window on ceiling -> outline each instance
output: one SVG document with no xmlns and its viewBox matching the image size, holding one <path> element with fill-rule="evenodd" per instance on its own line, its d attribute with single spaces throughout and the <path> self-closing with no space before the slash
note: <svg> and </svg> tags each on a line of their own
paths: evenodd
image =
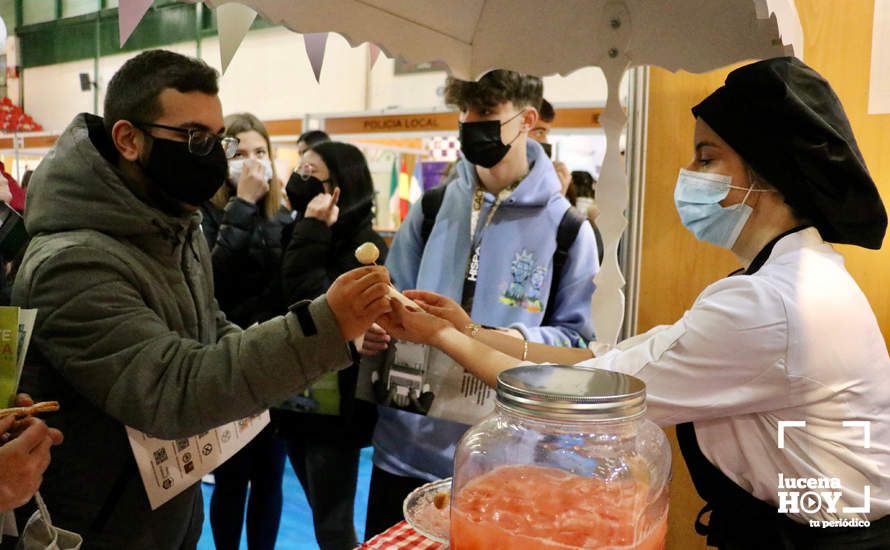
<svg viewBox="0 0 890 550">
<path fill-rule="evenodd" d="M 64 18 L 93 13 L 100 9 L 100 0 L 62 0 L 62 17 Z"/>
</svg>

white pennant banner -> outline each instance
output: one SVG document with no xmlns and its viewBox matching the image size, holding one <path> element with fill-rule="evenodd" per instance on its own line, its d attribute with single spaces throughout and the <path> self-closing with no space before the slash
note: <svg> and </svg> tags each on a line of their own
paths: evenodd
<svg viewBox="0 0 890 550">
<path fill-rule="evenodd" d="M 216 10 L 216 14 L 219 37 L 221 66 L 224 73 L 258 14 L 249 7 L 235 3 L 220 5 Z"/>
</svg>

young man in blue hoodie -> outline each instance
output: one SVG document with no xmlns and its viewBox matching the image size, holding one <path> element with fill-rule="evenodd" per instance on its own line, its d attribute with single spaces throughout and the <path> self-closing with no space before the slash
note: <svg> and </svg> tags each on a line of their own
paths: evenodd
<svg viewBox="0 0 890 550">
<path fill-rule="evenodd" d="M 495 70 L 473 83 L 448 77 L 445 89 L 446 102 L 460 109 L 460 136 L 463 159 L 458 163 L 458 177 L 447 186 L 429 236 L 424 236 L 424 213 L 420 201 L 413 206 L 395 238 L 386 263 L 394 285 L 400 289 L 421 289 L 439 292 L 461 303 L 476 323 L 500 327 L 517 338 L 554 345 L 583 347 L 594 335 L 590 306 L 598 264 L 594 234 L 588 222 L 581 224 L 558 278 L 558 288 L 551 294 L 554 254 L 557 248 L 557 230 L 570 205 L 560 192 L 560 180 L 541 146 L 527 136 L 538 120 L 543 90 L 542 79 L 504 70 Z M 452 475 L 453 452 L 467 425 L 382 407 L 373 442 L 375 452 L 365 535 L 368 539 L 402 519 L 402 501 L 412 489 L 430 480 Z M 389 337 L 376 326 L 365 335 L 364 353 L 371 354 L 386 348 Z"/>
</svg>

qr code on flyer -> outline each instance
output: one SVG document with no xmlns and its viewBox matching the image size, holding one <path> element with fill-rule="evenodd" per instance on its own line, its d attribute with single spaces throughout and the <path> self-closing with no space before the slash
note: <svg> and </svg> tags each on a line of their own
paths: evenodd
<svg viewBox="0 0 890 550">
<path fill-rule="evenodd" d="M 159 465 L 168 460 L 167 451 L 165 447 L 163 447 L 158 449 L 153 453 L 155 464 Z"/>
</svg>

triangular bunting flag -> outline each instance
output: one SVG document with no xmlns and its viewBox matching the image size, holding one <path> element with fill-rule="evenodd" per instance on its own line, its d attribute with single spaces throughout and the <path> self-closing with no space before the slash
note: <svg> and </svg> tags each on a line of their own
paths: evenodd
<svg viewBox="0 0 890 550">
<path fill-rule="evenodd" d="M 224 73 L 257 15 L 255 11 L 249 7 L 234 3 L 220 5 L 216 10 L 216 14 L 220 45 L 220 55 L 222 71 Z"/>
<path fill-rule="evenodd" d="M 304 34 L 303 37 L 306 51 L 317 82 L 320 82 L 320 75 L 323 63 L 326 46 L 326 41 L 328 37 L 328 32 L 322 33 L 314 33 Z"/>
<path fill-rule="evenodd" d="M 368 43 L 369 47 L 370 63 L 370 69 L 373 69 L 381 52 L 381 50 L 377 45 L 372 43 Z"/>
<path fill-rule="evenodd" d="M 120 47 L 123 47 L 139 23 L 153 3 L 153 0 L 119 0 L 119 27 Z"/>
</svg>

